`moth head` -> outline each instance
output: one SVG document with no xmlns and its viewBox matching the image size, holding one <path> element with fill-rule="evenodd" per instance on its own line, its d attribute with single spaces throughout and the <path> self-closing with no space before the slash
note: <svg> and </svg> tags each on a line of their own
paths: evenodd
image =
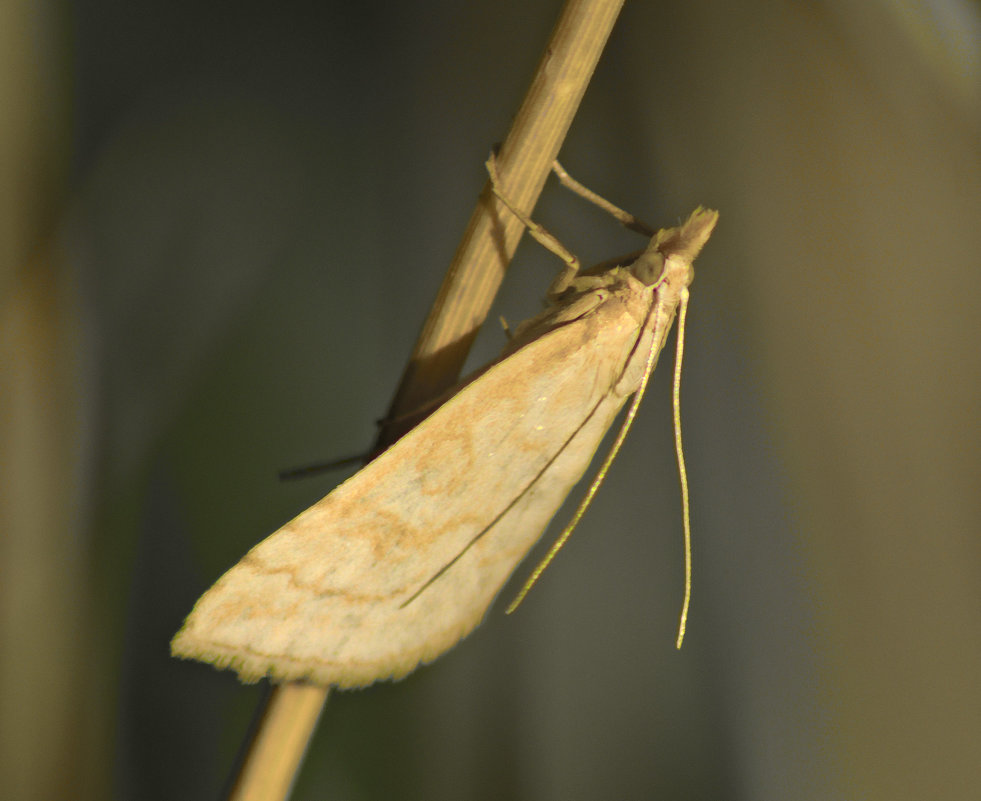
<svg viewBox="0 0 981 801">
<path fill-rule="evenodd" d="M 686 283 L 690 283 L 693 276 L 692 263 L 710 236 L 718 219 L 718 212 L 698 206 L 686 221 L 679 226 L 660 230 L 655 235 L 645 250 L 630 267 L 631 271 L 636 278 L 649 286 L 658 281 L 664 272 L 666 265 L 675 266 L 687 273 Z"/>
</svg>

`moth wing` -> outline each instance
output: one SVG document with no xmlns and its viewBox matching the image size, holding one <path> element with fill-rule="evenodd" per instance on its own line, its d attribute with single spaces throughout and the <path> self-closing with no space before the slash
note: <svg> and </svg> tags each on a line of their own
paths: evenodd
<svg viewBox="0 0 981 801">
<path fill-rule="evenodd" d="M 235 669 L 245 682 L 268 676 L 278 680 L 305 680 L 348 687 L 401 676 L 441 654 L 474 628 L 519 561 L 525 556 L 583 472 L 624 399 L 611 391 L 638 339 L 639 323 L 611 299 L 590 314 L 548 332 L 497 363 L 353 477 L 254 547 L 201 597 L 172 643 L 172 653 Z M 456 558 L 451 567 L 426 586 L 439 570 Z"/>
</svg>

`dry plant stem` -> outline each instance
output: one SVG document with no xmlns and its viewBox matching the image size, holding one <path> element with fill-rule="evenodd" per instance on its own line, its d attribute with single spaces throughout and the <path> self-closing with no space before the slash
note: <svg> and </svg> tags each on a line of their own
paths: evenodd
<svg viewBox="0 0 981 801">
<path fill-rule="evenodd" d="M 478 328 L 482 324 L 525 227 L 495 199 L 488 180 L 470 220 L 412 354 L 390 410 L 389 419 L 419 407 L 454 384 Z M 621 7 L 623 0 L 568 0 L 552 35 L 528 92 L 496 157 L 502 188 L 512 203 L 530 214 L 551 169 Z"/>
<path fill-rule="evenodd" d="M 273 689 L 229 796 L 237 801 L 267 801 L 271 799 L 284 799 L 288 797 L 313 731 L 326 701 L 328 688 L 300 683 L 292 683 Z"/>
<path fill-rule="evenodd" d="M 424 404 L 455 384 L 477 330 L 483 322 L 525 227 L 494 198 L 489 182 L 485 186 L 405 370 L 386 419 L 393 419 Z M 556 158 L 624 0 L 569 0 L 563 9 L 529 89 L 496 159 L 501 181 L 513 203 L 531 211 Z M 240 772 L 229 796 L 234 801 L 276 801 L 286 799 L 330 688 L 291 683 L 274 687 Z M 399 434 L 385 428 L 378 441 L 387 445 Z"/>
</svg>

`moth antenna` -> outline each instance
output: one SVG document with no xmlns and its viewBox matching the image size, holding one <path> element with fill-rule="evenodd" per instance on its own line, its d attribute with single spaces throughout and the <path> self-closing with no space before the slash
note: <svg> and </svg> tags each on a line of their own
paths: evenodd
<svg viewBox="0 0 981 801">
<path fill-rule="evenodd" d="M 679 299 L 676 353 L 672 392 L 673 417 L 676 453 L 681 487 L 683 520 L 685 567 L 684 596 L 679 625 L 676 647 L 681 648 L 685 633 L 691 595 L 692 556 L 691 540 L 689 493 L 686 468 L 682 444 L 680 406 L 680 384 L 684 345 L 685 325 L 689 296 L 688 288 L 682 288 Z"/>
<path fill-rule="evenodd" d="M 594 496 L 603 482 L 633 423 L 645 391 L 655 363 L 658 350 L 656 341 L 652 340 L 641 379 L 616 438 L 570 521 L 553 543 L 546 555 L 538 564 L 506 610 L 507 615 L 514 612 L 564 545 L 591 503 Z M 652 330 L 657 328 L 656 318 Z"/>
</svg>

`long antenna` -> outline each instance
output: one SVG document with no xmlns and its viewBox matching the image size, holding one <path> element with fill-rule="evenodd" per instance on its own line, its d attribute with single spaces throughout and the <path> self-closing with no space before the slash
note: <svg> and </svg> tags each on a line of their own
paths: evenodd
<svg viewBox="0 0 981 801">
<path fill-rule="evenodd" d="M 659 350 L 656 338 L 652 338 L 651 344 L 640 383 L 614 442 L 570 521 L 549 549 L 546 555 L 535 568 L 515 598 L 506 609 L 507 614 L 514 612 L 568 539 L 572 532 L 578 524 L 604 480 L 632 425 L 644 394 Z M 658 322 L 655 317 L 654 323 L 649 330 L 656 331 Z"/>
<path fill-rule="evenodd" d="M 676 648 L 681 648 L 685 633 L 691 595 L 691 584 L 692 562 L 689 493 L 687 475 L 682 444 L 680 408 L 680 384 L 684 345 L 685 325 L 689 296 L 689 290 L 685 287 L 681 290 L 679 300 L 676 354 L 672 393 L 675 445 L 682 495 L 685 565 L 684 597 L 680 620 Z"/>
</svg>

